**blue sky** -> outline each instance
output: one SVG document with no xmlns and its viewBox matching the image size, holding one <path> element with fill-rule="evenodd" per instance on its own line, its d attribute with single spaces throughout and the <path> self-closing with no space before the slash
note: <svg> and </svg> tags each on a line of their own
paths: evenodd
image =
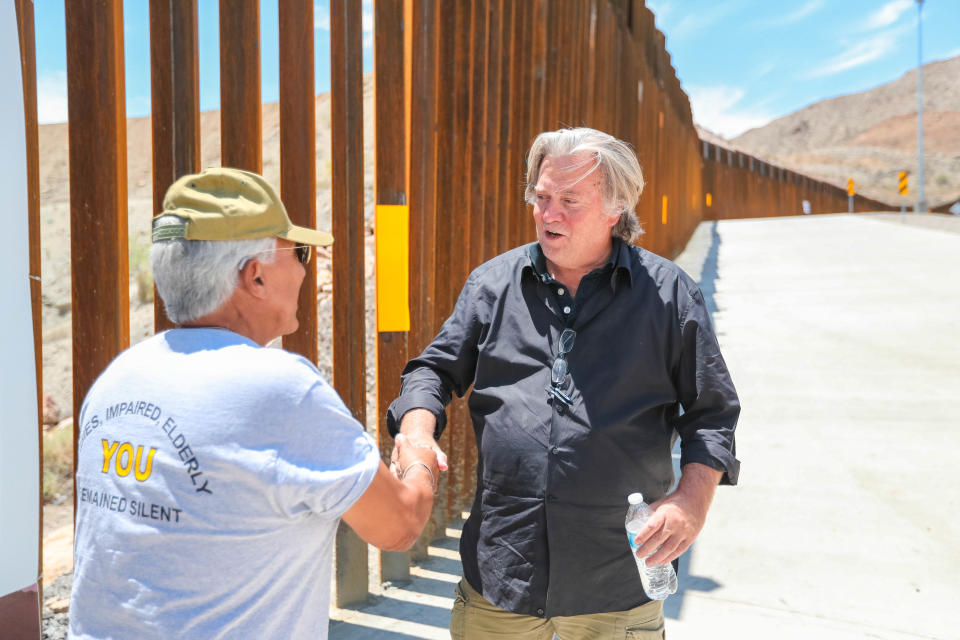
<svg viewBox="0 0 960 640">
<path fill-rule="evenodd" d="M 915 0 L 779 0 L 775 2 L 751 0 L 648 0 L 647 5 L 654 11 L 658 28 L 664 32 L 673 64 L 691 100 L 695 121 L 728 138 L 825 98 L 861 91 L 894 80 L 917 65 L 917 4 Z M 923 60 L 928 62 L 960 55 L 960 0 L 925 0 L 923 7 Z"/>
<path fill-rule="evenodd" d="M 38 100 L 38 115 L 40 123 L 61 122 L 67 119 L 66 58 L 64 0 L 34 0 L 37 50 Z M 150 114 L 150 89 L 148 0 L 124 0 L 124 36 L 127 116 L 133 118 Z M 217 109 L 219 105 L 218 1 L 214 0 L 198 0 L 200 98 L 202 110 Z M 261 95 L 264 102 L 278 101 L 278 0 L 261 0 Z M 320 0 L 314 4 L 315 62 L 315 82 L 318 93 L 328 91 L 330 83 L 329 49 L 330 45 L 329 0 Z M 362 16 L 365 71 L 372 71 L 372 35 L 373 23 L 372 0 L 363 0 Z"/>
<path fill-rule="evenodd" d="M 690 95 L 696 121 L 716 132 L 730 137 L 824 98 L 863 90 L 895 79 L 917 65 L 917 12 L 915 0 L 648 0 L 685 90 Z M 66 64 L 63 0 L 36 0 L 38 91 L 39 118 L 42 123 L 66 120 Z M 148 0 L 124 0 L 124 14 L 127 115 L 133 117 L 149 115 L 150 105 Z M 923 8 L 924 62 L 960 55 L 960 0 L 925 0 Z M 219 106 L 217 0 L 199 0 L 201 110 L 215 109 Z M 266 102 L 278 100 L 277 0 L 261 0 L 262 99 Z M 316 91 L 329 90 L 329 0 L 315 2 Z M 372 0 L 363 0 L 365 71 L 372 70 Z"/>
</svg>

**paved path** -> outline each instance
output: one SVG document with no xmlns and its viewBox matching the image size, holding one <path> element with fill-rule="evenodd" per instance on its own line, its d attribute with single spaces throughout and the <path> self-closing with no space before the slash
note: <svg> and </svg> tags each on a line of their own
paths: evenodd
<svg viewBox="0 0 960 640">
<path fill-rule="evenodd" d="M 678 261 L 700 281 L 713 310 L 718 333 L 744 407 L 738 431 L 738 457 L 744 462 L 739 487 L 719 490 L 702 536 L 681 562 L 681 591 L 665 602 L 670 640 L 737 639 L 960 638 L 960 483 L 953 468 L 960 457 L 960 259 L 960 220 L 940 219 L 937 229 L 883 217 L 837 215 L 703 223 Z M 433 548 L 409 587 L 385 589 L 371 607 L 334 612 L 330 638 L 445 638 L 453 586 L 459 575 L 455 528 Z"/>
<path fill-rule="evenodd" d="M 462 574 L 458 548 L 462 520 L 446 528 L 446 536 L 428 547 L 428 559 L 411 568 L 411 580 L 409 584 L 396 587 L 370 584 L 371 602 L 368 606 L 347 609 L 331 609 L 330 640 L 400 640 L 414 638 L 423 638 L 449 640 L 448 624 L 454 600 L 453 591 Z M 376 560 L 375 554 L 370 554 L 371 568 Z"/>
</svg>

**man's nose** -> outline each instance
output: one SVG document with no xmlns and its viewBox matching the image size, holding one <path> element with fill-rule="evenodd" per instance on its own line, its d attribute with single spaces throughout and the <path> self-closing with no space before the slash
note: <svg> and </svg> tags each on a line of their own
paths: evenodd
<svg viewBox="0 0 960 640">
<path fill-rule="evenodd" d="M 556 221 L 562 218 L 563 214 L 563 209 L 554 199 L 550 199 L 542 208 L 542 217 L 545 222 L 549 222 Z"/>
</svg>

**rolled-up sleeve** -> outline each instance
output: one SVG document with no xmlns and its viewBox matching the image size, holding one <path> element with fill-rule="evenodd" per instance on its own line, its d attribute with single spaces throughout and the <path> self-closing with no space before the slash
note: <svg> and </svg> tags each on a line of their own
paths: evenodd
<svg viewBox="0 0 960 640">
<path fill-rule="evenodd" d="M 694 287 L 687 291 L 680 305 L 679 362 L 675 376 L 676 389 L 683 411 L 675 420 L 675 427 L 681 439 L 681 466 L 693 462 L 700 463 L 723 472 L 721 484 L 737 485 L 740 463 L 737 459 L 734 434 L 740 410 L 740 403 L 713 329 L 702 294 L 698 288 Z"/>
<path fill-rule="evenodd" d="M 401 377 L 402 382 L 400 395 L 390 404 L 386 416 L 387 426 L 391 436 L 395 436 L 399 430 L 400 421 L 409 410 L 420 408 L 428 410 L 437 417 L 435 437 L 439 437 L 446 425 L 445 407 L 450 401 L 453 392 L 462 397 L 473 381 L 475 374 L 479 341 L 484 327 L 480 311 L 479 289 L 474 273 L 468 280 L 461 292 L 452 314 L 446 321 L 437 336 L 420 355 L 407 363 Z"/>
</svg>

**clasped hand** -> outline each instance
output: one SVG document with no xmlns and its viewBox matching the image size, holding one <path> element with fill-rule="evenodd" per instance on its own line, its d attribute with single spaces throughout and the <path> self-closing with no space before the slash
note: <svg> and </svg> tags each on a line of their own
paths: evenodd
<svg viewBox="0 0 960 640">
<path fill-rule="evenodd" d="M 400 433 L 395 440 L 395 446 L 391 454 L 390 470 L 399 478 L 403 471 L 414 460 L 419 460 L 419 456 L 423 455 L 422 449 L 430 450 L 431 455 L 440 471 L 448 471 L 447 456 L 433 437 L 436 419 L 429 411 L 422 409 L 414 409 L 405 414 L 401 422 Z"/>
</svg>

